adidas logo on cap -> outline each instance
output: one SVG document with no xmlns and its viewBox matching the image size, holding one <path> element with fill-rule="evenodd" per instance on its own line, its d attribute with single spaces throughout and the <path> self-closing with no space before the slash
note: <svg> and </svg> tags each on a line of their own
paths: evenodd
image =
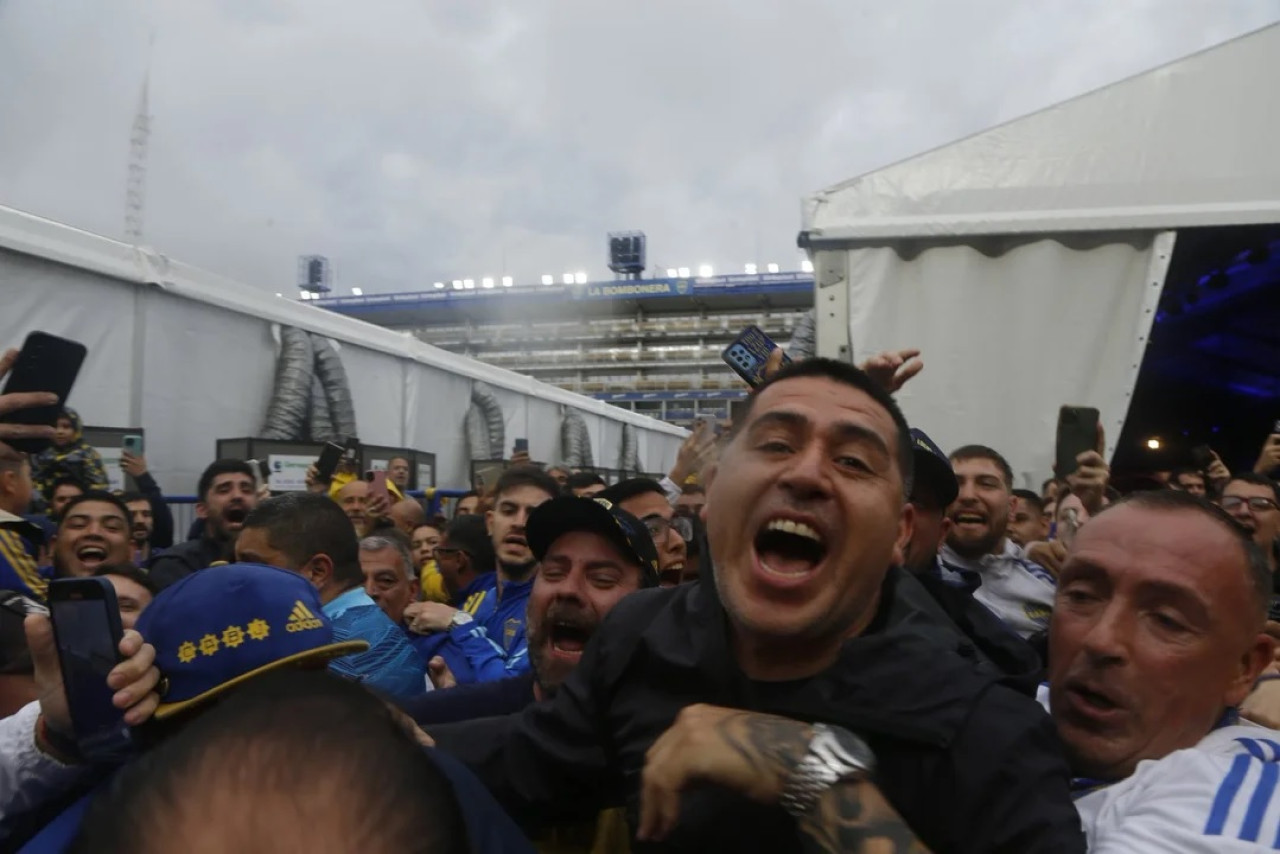
<svg viewBox="0 0 1280 854">
<path fill-rule="evenodd" d="M 300 600 L 296 600 L 295 605 L 286 624 L 286 631 L 290 633 L 320 628 L 324 627 L 322 623 Z"/>
</svg>

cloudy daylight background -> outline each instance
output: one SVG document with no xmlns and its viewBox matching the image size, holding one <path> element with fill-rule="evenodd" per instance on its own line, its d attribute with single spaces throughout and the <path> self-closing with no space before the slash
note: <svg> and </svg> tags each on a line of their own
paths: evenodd
<svg viewBox="0 0 1280 854">
<path fill-rule="evenodd" d="M 511 275 L 521 283 L 575 269 L 605 277 L 605 231 L 637 227 L 649 233 L 651 266 L 713 265 L 718 272 L 739 272 L 747 260 L 796 267 L 800 198 L 806 193 L 1279 20 L 1278 0 L 586 0 L 0 0 L 0 202 L 113 237 L 122 236 L 130 129 L 149 62 L 151 128 L 144 241 L 173 257 L 252 283 L 266 291 L 292 291 L 297 254 L 324 253 L 336 263 L 340 292 L 413 290 L 443 279 Z"/>
</svg>

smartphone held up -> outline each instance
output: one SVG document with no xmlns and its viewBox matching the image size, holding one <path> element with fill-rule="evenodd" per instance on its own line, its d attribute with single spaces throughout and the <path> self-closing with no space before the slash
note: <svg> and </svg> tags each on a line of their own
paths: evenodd
<svg viewBox="0 0 1280 854">
<path fill-rule="evenodd" d="M 25 340 L 1 393 L 5 395 L 43 392 L 54 394 L 58 400 L 53 404 L 23 408 L 0 415 L 0 422 L 12 425 L 39 426 L 53 427 L 71 391 L 87 353 L 87 349 L 83 344 L 36 330 L 29 334 Z M 49 438 L 8 438 L 5 442 L 19 452 L 34 454 L 42 452 L 53 443 Z"/>
</svg>

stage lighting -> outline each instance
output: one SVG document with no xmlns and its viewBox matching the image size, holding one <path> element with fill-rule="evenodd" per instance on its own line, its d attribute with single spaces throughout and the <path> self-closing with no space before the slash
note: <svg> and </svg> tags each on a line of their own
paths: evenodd
<svg viewBox="0 0 1280 854">
<path fill-rule="evenodd" d="M 483 277 L 481 283 L 483 288 L 490 289 L 494 288 L 494 279 L 491 277 Z"/>
<path fill-rule="evenodd" d="M 745 273 L 752 275 L 757 274 L 757 265 L 753 263 L 747 263 L 745 266 Z"/>
<path fill-rule="evenodd" d="M 713 270 L 712 265 L 704 264 L 699 266 L 698 271 L 699 277 L 706 278 L 713 276 Z"/>
<path fill-rule="evenodd" d="M 541 275 L 541 283 L 544 285 L 553 285 L 555 280 L 553 275 L 547 274 Z"/>
<path fill-rule="evenodd" d="M 512 287 L 514 283 L 513 277 L 509 276 L 503 276 L 501 282 L 503 287 Z"/>
<path fill-rule="evenodd" d="M 358 296 L 362 296 L 363 292 L 361 288 L 357 287 L 352 287 L 351 290 L 352 295 Z"/>
<path fill-rule="evenodd" d="M 780 269 L 778 263 L 769 263 L 766 267 L 766 271 L 771 274 L 774 274 L 778 273 Z"/>
</svg>

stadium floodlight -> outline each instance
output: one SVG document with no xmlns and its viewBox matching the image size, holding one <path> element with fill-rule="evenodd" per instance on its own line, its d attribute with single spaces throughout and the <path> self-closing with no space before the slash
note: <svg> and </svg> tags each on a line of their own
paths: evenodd
<svg viewBox="0 0 1280 854">
<path fill-rule="evenodd" d="M 807 258 L 801 261 L 801 270 L 806 273 L 814 273 L 814 264 Z"/>
<path fill-rule="evenodd" d="M 463 284 L 461 280 L 454 279 L 451 283 L 453 290 L 460 290 L 463 288 Z"/>
<path fill-rule="evenodd" d="M 361 288 L 357 287 L 352 287 L 351 291 L 353 295 L 358 296 L 362 296 L 363 292 Z"/>
<path fill-rule="evenodd" d="M 575 284 L 585 284 L 587 281 L 587 274 L 584 272 L 577 272 L 574 276 L 574 280 Z"/>
<path fill-rule="evenodd" d="M 501 281 L 502 287 L 511 287 L 514 285 L 514 281 L 513 277 L 509 276 L 503 276 Z"/>
<path fill-rule="evenodd" d="M 279 298 L 282 298 L 282 293 L 277 292 L 275 295 Z"/>
<path fill-rule="evenodd" d="M 491 277 L 484 277 L 481 282 L 483 288 L 492 289 L 495 285 L 494 279 Z"/>
<path fill-rule="evenodd" d="M 768 273 L 775 274 L 779 272 L 779 265 L 776 263 L 770 263 L 766 265 L 766 270 Z"/>
<path fill-rule="evenodd" d="M 544 285 L 550 285 L 554 284 L 555 279 L 553 275 L 549 274 L 545 274 L 541 276 L 541 283 Z"/>
<path fill-rule="evenodd" d="M 713 276 L 713 269 L 711 265 L 707 264 L 699 265 L 698 272 L 699 277 L 706 278 Z"/>
<path fill-rule="evenodd" d="M 434 283 L 434 289 L 445 289 L 445 282 L 438 281 Z"/>
<path fill-rule="evenodd" d="M 677 271 L 679 278 L 685 278 L 689 277 L 690 273 L 690 268 L 686 267 L 680 267 Z"/>
<path fill-rule="evenodd" d="M 574 283 L 574 273 L 565 273 L 562 278 L 563 284 L 570 285 Z"/>
<path fill-rule="evenodd" d="M 468 278 L 463 280 L 463 285 L 464 289 L 475 289 L 475 283 L 473 279 Z"/>
<path fill-rule="evenodd" d="M 753 275 L 757 273 L 757 265 L 754 263 L 747 263 L 745 266 L 745 273 Z"/>
<path fill-rule="evenodd" d="M 666 268 L 666 274 L 668 278 L 675 278 L 680 274 L 677 268 Z"/>
</svg>

